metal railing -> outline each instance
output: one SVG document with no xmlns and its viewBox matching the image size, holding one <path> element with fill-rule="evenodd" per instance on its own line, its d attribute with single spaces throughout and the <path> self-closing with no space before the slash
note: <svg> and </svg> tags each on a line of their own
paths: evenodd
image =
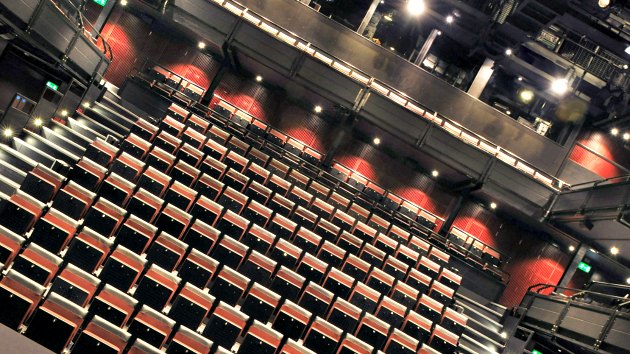
<svg viewBox="0 0 630 354">
<path fill-rule="evenodd" d="M 376 93 L 403 107 L 424 119 L 429 121 L 463 141 L 499 159 L 529 176 L 540 183 L 556 190 L 560 190 L 568 186 L 567 183 L 538 169 L 515 154 L 493 143 L 487 139 L 443 115 L 430 109 L 403 93 L 358 69 L 351 64 L 338 59 L 288 30 L 283 28 L 235 1 L 231 0 L 207 0 L 220 6 L 249 22 L 276 39 L 294 47 L 361 84 L 372 92 Z"/>
</svg>

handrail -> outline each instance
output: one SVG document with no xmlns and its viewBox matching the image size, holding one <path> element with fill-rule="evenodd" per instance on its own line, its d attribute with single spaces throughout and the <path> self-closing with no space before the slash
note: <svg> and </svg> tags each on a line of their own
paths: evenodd
<svg viewBox="0 0 630 354">
<path fill-rule="evenodd" d="M 102 50 L 104 55 L 107 57 L 110 62 L 113 61 L 113 52 L 111 47 L 99 32 L 95 31 L 93 24 L 85 18 L 82 11 L 75 4 L 68 0 L 48 0 L 57 5 L 63 2 L 63 7 L 67 6 L 71 7 L 76 13 L 76 18 L 74 18 L 79 29 L 83 31 L 83 35 L 91 40 L 94 45 Z M 68 19 L 72 20 L 71 16 L 59 6 L 55 7 Z M 99 47 L 99 38 L 102 44 L 102 48 Z"/>
<path fill-rule="evenodd" d="M 560 191 L 570 184 L 539 170 L 515 154 L 505 149 L 447 117 L 431 110 L 414 99 L 392 87 L 370 76 L 349 63 L 338 59 L 292 32 L 276 24 L 272 21 L 252 11 L 234 0 L 207 0 L 221 6 L 236 15 L 253 24 L 277 39 L 298 49 L 338 71 L 355 81 L 363 84 L 366 88 L 379 94 L 410 111 L 431 122 L 467 143 L 499 159 L 526 174 L 530 175 L 540 183 Z"/>
<path fill-rule="evenodd" d="M 622 289 L 628 290 L 630 293 L 630 285 L 627 285 L 614 283 L 592 280 L 587 283 L 587 284 L 585 288 L 587 290 L 593 287 L 594 286 L 600 286 L 609 288 Z"/>
<path fill-rule="evenodd" d="M 579 295 L 590 295 L 599 296 L 610 299 L 615 300 L 619 300 L 624 302 L 629 299 L 623 297 L 602 293 L 592 291 L 583 289 L 572 288 L 568 287 L 564 287 L 551 284 L 539 283 L 528 287 L 525 297 L 529 292 L 534 292 L 537 294 L 541 294 L 541 290 L 542 291 L 549 289 L 554 289 L 551 291 L 562 290 L 566 290 L 578 292 L 571 296 L 567 296 L 567 298 L 572 299 L 576 298 L 578 294 Z"/>
<path fill-rule="evenodd" d="M 630 181 L 630 174 L 626 174 L 624 175 L 596 180 L 586 182 L 582 182 L 578 184 L 572 185 L 569 189 L 559 192 L 562 194 L 581 191 L 584 189 L 591 187 L 596 187 L 604 183 L 609 182 L 615 180 L 620 180 L 617 182 L 613 182 L 616 183 L 626 182 Z"/>
</svg>

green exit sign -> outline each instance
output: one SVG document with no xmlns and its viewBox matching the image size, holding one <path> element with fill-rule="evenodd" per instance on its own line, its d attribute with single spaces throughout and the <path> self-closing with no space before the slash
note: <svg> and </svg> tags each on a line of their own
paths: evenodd
<svg viewBox="0 0 630 354">
<path fill-rule="evenodd" d="M 535 349 L 533 349 L 532 352 L 532 354 L 543 354 L 542 352 Z"/>
<path fill-rule="evenodd" d="M 589 273 L 593 267 L 588 264 L 584 262 L 580 262 L 578 265 L 578 269 L 586 273 Z"/>
<path fill-rule="evenodd" d="M 59 89 L 59 85 L 56 84 L 50 81 L 49 80 L 46 84 L 47 87 L 55 91 L 57 91 Z"/>
<path fill-rule="evenodd" d="M 104 7 L 107 3 L 108 0 L 93 0 L 93 2 L 99 5 Z"/>
</svg>

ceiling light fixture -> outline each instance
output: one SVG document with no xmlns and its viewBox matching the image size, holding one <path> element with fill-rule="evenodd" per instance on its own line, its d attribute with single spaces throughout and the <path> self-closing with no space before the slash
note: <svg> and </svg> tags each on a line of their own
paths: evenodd
<svg viewBox="0 0 630 354">
<path fill-rule="evenodd" d="M 262 82 L 263 78 L 261 77 L 263 76 L 257 75 L 255 79 L 256 79 L 257 82 Z"/>
<path fill-rule="evenodd" d="M 490 205 L 491 210 L 492 209 L 496 209 L 497 208 L 497 204 L 494 202 L 493 201 Z"/>
<path fill-rule="evenodd" d="M 380 138 L 379 137 L 375 137 L 373 140 L 373 142 L 375 145 L 379 145 L 381 142 Z"/>
<path fill-rule="evenodd" d="M 610 253 L 613 255 L 617 255 L 618 254 L 620 250 L 616 247 L 614 246 L 610 249 Z"/>
<path fill-rule="evenodd" d="M 612 128 L 610 133 L 614 136 L 617 136 L 619 133 L 619 129 L 617 128 Z"/>
<path fill-rule="evenodd" d="M 425 11 L 425 4 L 424 0 L 409 0 L 407 4 L 407 11 L 412 15 L 417 16 L 421 14 Z"/>
<path fill-rule="evenodd" d="M 201 40 L 198 44 L 198 48 L 203 50 L 204 49 L 206 48 L 206 44 L 203 42 Z"/>
<path fill-rule="evenodd" d="M 321 106 L 318 105 L 314 107 L 314 111 L 317 113 L 321 113 L 323 109 Z"/>
<path fill-rule="evenodd" d="M 431 173 L 433 177 L 438 177 L 439 175 L 439 171 L 435 170 L 434 169 Z"/>
<path fill-rule="evenodd" d="M 553 81 L 551 87 L 552 91 L 557 94 L 561 95 L 565 94 L 568 90 L 568 80 L 564 78 L 560 78 Z"/>
</svg>

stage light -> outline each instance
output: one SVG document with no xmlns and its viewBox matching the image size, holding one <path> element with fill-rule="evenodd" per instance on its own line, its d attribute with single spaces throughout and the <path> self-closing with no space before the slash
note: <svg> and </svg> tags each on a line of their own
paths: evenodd
<svg viewBox="0 0 630 354">
<path fill-rule="evenodd" d="M 619 249 L 617 247 L 613 246 L 610 250 L 610 253 L 613 255 L 617 255 L 619 253 Z"/>
<path fill-rule="evenodd" d="M 563 78 L 561 78 L 553 81 L 551 87 L 552 91 L 557 94 L 561 95 L 565 94 L 568 90 L 568 80 Z"/>
<path fill-rule="evenodd" d="M 410 14 L 416 16 L 422 14 L 425 10 L 425 5 L 424 0 L 409 0 L 407 5 L 407 9 Z"/>
<path fill-rule="evenodd" d="M 8 128 L 6 128 L 5 130 L 4 128 L 3 135 L 8 138 L 8 137 L 12 137 L 13 133 L 12 129 Z"/>
<path fill-rule="evenodd" d="M 323 109 L 321 106 L 318 105 L 314 107 L 314 111 L 317 113 L 321 113 Z"/>
<path fill-rule="evenodd" d="M 381 139 L 379 137 L 375 137 L 373 140 L 373 142 L 375 145 L 379 145 L 381 143 Z"/>
<path fill-rule="evenodd" d="M 519 96 L 522 102 L 527 103 L 531 102 L 534 97 L 534 93 L 532 90 L 526 89 L 524 89 L 520 91 Z"/>
<path fill-rule="evenodd" d="M 262 76 L 258 75 L 259 76 L 255 76 L 257 77 L 255 78 L 257 82 L 262 82 L 263 79 Z"/>
<path fill-rule="evenodd" d="M 613 136 L 617 136 L 619 133 L 619 129 L 617 128 L 613 128 L 611 129 L 611 133 Z"/>
<path fill-rule="evenodd" d="M 511 48 L 507 48 L 509 49 L 506 49 L 505 53 L 507 56 L 511 56 L 513 53 L 512 49 Z"/>
<path fill-rule="evenodd" d="M 492 209 L 496 209 L 497 208 L 497 204 L 494 202 L 493 201 L 490 205 L 491 210 Z"/>
<path fill-rule="evenodd" d="M 198 44 L 198 48 L 200 49 L 204 49 L 206 48 L 206 44 L 205 43 L 200 41 Z"/>
<path fill-rule="evenodd" d="M 454 22 L 454 17 L 452 15 L 448 15 L 446 18 L 446 23 L 450 24 Z"/>
<path fill-rule="evenodd" d="M 34 120 L 34 124 L 37 128 L 38 127 L 42 126 L 43 122 L 41 118 L 37 118 Z"/>
<path fill-rule="evenodd" d="M 569 245 L 569 250 L 570 252 L 574 252 L 575 250 L 575 246 L 571 245 L 570 247 Z"/>
<path fill-rule="evenodd" d="M 439 171 L 435 170 L 434 169 L 431 173 L 433 177 L 438 177 L 439 175 Z"/>
</svg>

